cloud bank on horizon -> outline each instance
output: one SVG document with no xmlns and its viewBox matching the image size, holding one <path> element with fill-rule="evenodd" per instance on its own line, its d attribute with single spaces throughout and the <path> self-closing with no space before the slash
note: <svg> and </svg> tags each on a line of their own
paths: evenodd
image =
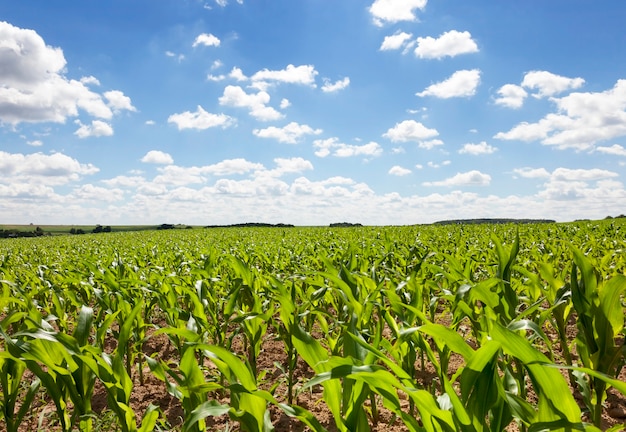
<svg viewBox="0 0 626 432">
<path fill-rule="evenodd" d="M 558 0 L 538 9 L 524 4 L 497 4 L 485 0 L 455 4 L 424 0 L 346 0 L 342 2 L 290 1 L 165 0 L 160 2 L 52 4 L 43 0 L 0 5 L 0 223 L 71 224 L 221 224 L 257 222 L 321 225 L 342 221 L 376 225 L 427 223 L 445 219 L 500 217 L 504 218 L 597 219 L 626 213 L 626 59 L 622 54 L 626 38 L 619 19 L 626 11 L 626 4 L 581 4 Z"/>
</svg>

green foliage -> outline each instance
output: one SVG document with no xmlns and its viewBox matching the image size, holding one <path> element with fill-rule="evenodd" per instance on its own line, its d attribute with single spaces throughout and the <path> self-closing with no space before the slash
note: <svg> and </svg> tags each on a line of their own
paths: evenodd
<svg viewBox="0 0 626 432">
<path fill-rule="evenodd" d="M 622 220 L 595 223 L 467 225 L 409 227 L 271 228 L 176 230 L 20 239 L 0 243 L 0 427 L 15 432 L 43 398 L 53 403 L 60 430 L 98 430 L 91 402 L 97 387 L 106 395 L 111 424 L 123 431 L 150 431 L 167 421 L 155 406 L 136 414 L 131 405 L 135 388 L 147 380 L 160 383 L 182 405 L 182 431 L 207 431 L 210 417 L 225 416 L 245 431 L 273 431 L 272 407 L 312 430 L 369 431 L 379 420 L 382 408 L 388 411 L 410 431 L 501 431 L 516 422 L 522 430 L 597 430 L 609 387 L 626 394 L 626 386 L 616 378 L 626 362 L 624 306 L 626 263 Z M 321 389 L 320 401 L 333 416 L 326 426 L 298 401 L 298 396 Z M 281 343 L 286 362 L 268 370 L 264 345 L 271 340 Z M 168 339 L 173 353 L 146 355 L 145 346 L 153 338 Z M 582 413 L 572 396 L 571 387 L 579 391 L 586 406 Z M 305 379 L 302 367 L 314 373 Z M 595 426 L 582 422 L 586 414 Z M 575 320 L 575 339 L 569 337 Z"/>
</svg>

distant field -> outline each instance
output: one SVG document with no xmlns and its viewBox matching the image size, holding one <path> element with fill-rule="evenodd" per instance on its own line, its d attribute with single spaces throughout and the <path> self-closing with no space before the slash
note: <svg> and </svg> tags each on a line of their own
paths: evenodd
<svg viewBox="0 0 626 432">
<path fill-rule="evenodd" d="M 69 234 L 72 229 L 77 230 L 82 230 L 86 233 L 90 233 L 97 225 L 37 225 L 33 224 L 23 225 L 18 225 L 2 224 L 0 226 L 0 230 L 15 230 L 24 232 L 29 231 L 33 231 L 39 226 L 45 233 L 49 233 L 54 235 L 59 234 Z M 141 231 L 156 229 L 160 225 L 111 225 L 111 232 L 118 232 Z"/>
</svg>

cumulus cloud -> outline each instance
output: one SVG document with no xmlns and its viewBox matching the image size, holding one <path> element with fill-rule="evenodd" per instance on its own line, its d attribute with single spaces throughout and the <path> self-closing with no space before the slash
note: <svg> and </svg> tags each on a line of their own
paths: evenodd
<svg viewBox="0 0 626 432">
<path fill-rule="evenodd" d="M 619 156 L 626 156 L 626 148 L 620 145 L 616 144 L 613 145 L 608 147 L 606 147 L 600 146 L 596 148 L 596 151 L 602 153 L 614 155 Z"/>
<path fill-rule="evenodd" d="M 517 85 L 511 84 L 506 84 L 497 90 L 498 96 L 495 100 L 495 103 L 509 108 L 520 108 L 523 104 L 528 94 L 522 87 Z"/>
<path fill-rule="evenodd" d="M 195 48 L 199 45 L 208 46 L 213 46 L 217 47 L 220 46 L 220 39 L 215 36 L 212 34 L 202 33 L 196 37 L 192 46 Z"/>
<path fill-rule="evenodd" d="M 202 130 L 214 127 L 218 127 L 227 128 L 235 123 L 234 119 L 224 114 L 215 114 L 207 112 L 198 104 L 196 112 L 187 111 L 182 113 L 173 114 L 168 117 L 168 123 L 172 123 L 176 124 L 179 130 L 188 129 L 195 129 Z"/>
<path fill-rule="evenodd" d="M 411 174 L 412 172 L 411 170 L 397 165 L 391 168 L 388 172 L 388 174 L 396 176 L 405 176 Z"/>
<path fill-rule="evenodd" d="M 397 32 L 390 36 L 386 36 L 383 41 L 380 48 L 381 51 L 393 50 L 397 50 L 405 46 L 406 46 L 407 42 L 412 38 L 412 34 L 401 31 L 397 31 Z"/>
<path fill-rule="evenodd" d="M 280 177 L 286 174 L 300 173 L 304 171 L 313 170 L 314 168 L 311 162 L 300 157 L 295 157 L 293 158 L 275 158 L 274 161 L 276 165 L 276 168 L 269 170 L 259 170 L 254 173 L 256 177 L 268 176 L 271 177 Z"/>
<path fill-rule="evenodd" d="M 229 159 L 207 166 L 203 171 L 210 174 L 218 176 L 223 176 L 235 174 L 244 174 L 253 171 L 263 170 L 264 166 L 259 163 L 254 163 L 242 158 L 236 158 L 234 159 Z"/>
<path fill-rule="evenodd" d="M 478 46 L 468 31 L 460 32 L 456 30 L 452 30 L 441 34 L 438 38 L 426 37 L 419 37 L 417 40 L 417 46 L 414 52 L 418 57 L 428 59 L 440 59 L 446 57 L 454 57 L 458 55 L 478 52 Z"/>
<path fill-rule="evenodd" d="M 90 125 L 84 124 L 77 120 L 76 123 L 81 127 L 73 133 L 82 139 L 92 137 L 112 136 L 114 132 L 110 124 L 100 120 L 93 120 Z"/>
<path fill-rule="evenodd" d="M 539 91 L 532 96 L 539 97 L 548 97 L 570 90 L 580 88 L 586 81 L 580 77 L 576 78 L 570 78 L 557 75 L 547 71 L 532 71 L 525 74 L 522 84 L 524 87 Z"/>
<path fill-rule="evenodd" d="M 261 121 L 279 120 L 285 116 L 273 108 L 267 105 L 270 100 L 270 95 L 264 91 L 260 91 L 255 94 L 247 94 L 241 87 L 229 85 L 224 90 L 223 96 L 219 98 L 220 105 L 245 108 L 249 109 L 250 115 Z"/>
<path fill-rule="evenodd" d="M 396 124 L 382 136 L 389 139 L 393 142 L 416 142 L 422 148 L 430 149 L 435 146 L 444 144 L 441 140 L 434 140 L 432 139 L 440 134 L 436 129 L 429 129 L 421 123 L 413 120 L 406 120 Z"/>
<path fill-rule="evenodd" d="M 626 135 L 626 80 L 618 80 L 613 88 L 602 92 L 574 92 L 559 98 L 553 96 L 550 100 L 555 104 L 557 109 L 555 113 L 550 113 L 535 123 L 522 122 L 505 132 L 498 132 L 493 138 L 505 140 L 538 141 L 545 145 L 554 146 L 559 149 L 574 149 L 579 151 L 593 149 L 596 143 Z"/>
<path fill-rule="evenodd" d="M 465 173 L 459 173 L 445 180 L 432 182 L 424 182 L 423 186 L 443 186 L 447 187 L 466 186 L 488 186 L 491 181 L 491 176 L 483 173 L 477 170 L 473 170 Z"/>
<path fill-rule="evenodd" d="M 91 116 L 107 120 L 112 118 L 113 112 L 104 100 L 102 95 L 91 90 L 87 85 L 99 85 L 99 81 L 93 76 L 84 77 L 79 80 L 66 78 L 66 61 L 61 48 L 49 46 L 35 31 L 14 26 L 6 22 L 0 22 L 0 83 L 0 122 L 16 125 L 23 122 L 51 122 L 64 123 L 68 117 L 77 117 L 80 111 L 84 111 Z M 109 93 L 113 99 L 108 101 L 115 107 L 117 93 Z M 128 107 L 132 105 L 128 98 Z"/>
<path fill-rule="evenodd" d="M 496 147 L 491 146 L 484 141 L 477 144 L 467 143 L 459 150 L 459 154 L 481 155 L 486 154 L 491 154 L 497 151 Z"/>
<path fill-rule="evenodd" d="M 550 173 L 544 168 L 535 168 L 526 167 L 522 168 L 518 168 L 513 170 L 514 173 L 524 178 L 529 178 L 533 179 L 538 178 L 550 178 Z"/>
<path fill-rule="evenodd" d="M 251 78 L 254 87 L 262 89 L 273 83 L 283 83 L 304 85 L 316 88 L 315 79 L 318 74 L 313 65 L 304 65 L 296 66 L 289 64 L 285 69 L 279 70 L 272 70 L 264 69 L 255 73 Z"/>
<path fill-rule="evenodd" d="M 321 88 L 322 91 L 326 93 L 335 92 L 344 89 L 349 86 L 350 82 L 350 78 L 346 77 L 333 83 L 328 80 L 329 79 L 324 79 L 324 84 Z"/>
<path fill-rule="evenodd" d="M 170 154 L 161 151 L 155 150 L 150 150 L 141 160 L 141 162 L 155 164 L 159 164 L 168 165 L 173 164 L 174 160 Z"/>
<path fill-rule="evenodd" d="M 55 153 L 48 155 L 41 153 L 27 154 L 11 153 L 0 151 L 0 183 L 7 183 L 9 180 L 14 181 L 24 181 L 54 185 L 60 185 L 79 180 L 82 176 L 96 174 L 100 170 L 92 164 L 83 164 L 73 158 L 61 153 Z"/>
<path fill-rule="evenodd" d="M 611 171 L 594 168 L 595 169 L 578 169 L 556 168 L 549 176 L 543 190 L 538 193 L 539 197 L 549 200 L 566 201 L 592 199 L 598 199 L 601 195 L 603 199 L 619 199 L 623 194 L 623 184 L 613 179 L 620 176 L 616 173 Z"/>
<path fill-rule="evenodd" d="M 131 99 L 122 92 L 118 90 L 112 90 L 104 93 L 104 97 L 108 100 L 108 106 L 113 109 L 115 113 L 125 110 L 136 112 L 136 108 L 132 104 Z"/>
<path fill-rule="evenodd" d="M 422 92 L 415 94 L 420 97 L 431 96 L 444 99 L 455 97 L 469 97 L 475 95 L 477 87 L 480 83 L 480 76 L 481 72 L 477 69 L 471 70 L 463 70 L 457 71 L 447 79 L 441 82 L 429 86 Z"/>
<path fill-rule="evenodd" d="M 422 10 L 426 7 L 427 0 L 375 0 L 373 4 L 369 7 L 369 11 L 373 18 L 374 23 L 378 26 L 382 26 L 386 23 L 394 23 L 404 21 L 416 21 L 417 19 L 415 12 L 416 8 Z"/>
<path fill-rule="evenodd" d="M 316 148 L 315 155 L 319 157 L 326 157 L 330 155 L 337 157 L 344 157 L 363 156 L 376 157 L 382 154 L 383 150 L 381 146 L 376 142 L 372 142 L 362 145 L 351 145 L 339 142 L 338 138 L 335 137 L 323 140 L 315 140 L 313 144 L 314 148 Z"/>
<path fill-rule="evenodd" d="M 265 138 L 272 138 L 284 143 L 295 144 L 303 137 L 307 135 L 318 135 L 322 133 L 322 129 L 314 129 L 306 124 L 302 125 L 296 122 L 292 122 L 281 128 L 272 126 L 264 129 L 254 129 L 253 134 L 258 137 Z"/>
</svg>

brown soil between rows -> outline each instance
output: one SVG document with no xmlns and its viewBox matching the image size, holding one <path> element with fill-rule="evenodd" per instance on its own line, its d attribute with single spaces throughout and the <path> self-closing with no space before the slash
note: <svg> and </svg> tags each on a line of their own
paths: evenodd
<svg viewBox="0 0 626 432">
<path fill-rule="evenodd" d="M 137 416 L 138 422 L 150 404 L 155 405 L 160 409 L 163 422 L 162 430 L 180 430 L 184 414 L 180 401 L 167 392 L 165 384 L 156 378 L 144 362 L 144 383 L 139 382 L 139 374 L 136 370 L 133 376 L 134 386 L 130 404 Z M 261 388 L 268 389 L 277 384 L 274 394 L 279 401 L 286 402 L 287 389 L 282 371 L 276 364 L 286 365 L 287 358 L 282 341 L 277 339 L 269 332 L 264 339 L 262 350 L 257 360 L 257 370 L 265 375 L 259 384 Z M 53 403 L 48 400 L 42 389 L 40 395 L 33 404 L 31 412 L 20 427 L 20 432 L 45 430 L 50 432 L 61 430 L 55 419 L 55 408 Z M 309 410 L 329 432 L 336 432 L 336 428 L 330 411 L 324 403 L 321 385 L 298 393 L 293 403 Z M 603 416 L 602 431 L 621 423 L 626 431 L 626 397 L 614 389 L 609 389 Z M 142 347 L 145 354 L 169 363 L 177 363 L 176 350 L 166 335 L 150 335 Z M 379 406 L 379 417 L 376 423 L 370 414 L 370 424 L 372 432 L 399 432 L 408 430 L 406 426 L 389 411 Z M 299 420 L 288 417 L 278 407 L 270 406 L 272 422 L 277 432 L 294 432 L 309 430 Z M 206 418 L 207 430 L 216 431 L 240 431 L 239 425 L 226 415 Z M 105 416 L 108 410 L 106 392 L 102 384 L 97 382 L 92 401 L 92 407 L 97 416 Z M 428 387 L 437 376 L 433 367 L 427 361 L 424 369 L 420 368 L 418 359 L 416 378 L 424 387 Z M 315 374 L 303 360 L 299 359 L 295 373 L 296 387 L 300 386 Z M 448 368 L 450 375 L 465 363 L 460 356 L 452 355 Z M 243 356 L 244 352 L 241 336 L 233 338 L 231 349 L 234 353 Z M 582 409 L 582 398 L 576 389 L 570 385 L 571 390 Z M 555 358 L 560 358 L 559 344 L 554 342 L 553 349 Z M 626 383 L 626 368 L 623 368 L 618 379 Z M 515 431 L 519 430 L 515 424 L 511 424 L 506 431 Z M 408 412 L 409 400 L 403 399 L 403 407 Z M 115 341 L 109 341 L 109 349 L 115 349 Z M 227 398 L 219 399 L 216 394 L 216 399 L 223 403 L 229 403 Z M 532 388 L 529 388 L 529 401 L 533 398 Z M 0 421 L 0 432 L 4 431 L 4 423 Z M 33 377 L 27 371 L 26 378 Z M 562 371 L 563 375 L 567 378 L 567 373 Z"/>
</svg>

